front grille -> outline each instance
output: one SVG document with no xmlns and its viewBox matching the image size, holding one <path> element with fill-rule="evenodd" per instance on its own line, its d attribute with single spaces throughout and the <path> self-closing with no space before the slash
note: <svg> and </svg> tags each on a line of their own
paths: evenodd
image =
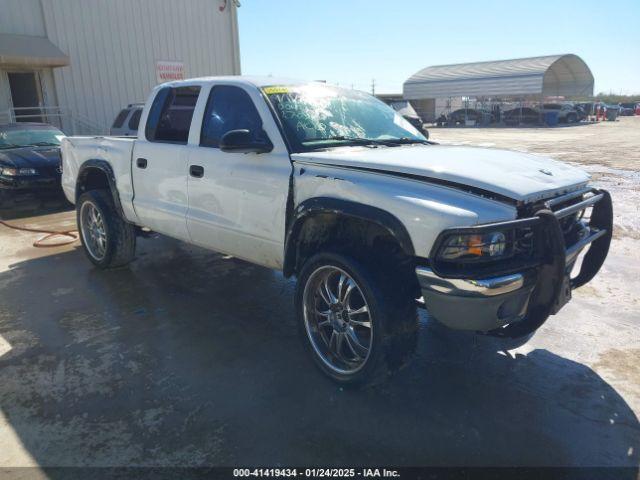
<svg viewBox="0 0 640 480">
<path fill-rule="evenodd" d="M 59 170 L 60 170 L 60 166 L 56 165 L 52 166 L 38 167 L 38 172 L 41 177 L 47 178 L 51 177 L 55 178 L 56 177 L 60 177 L 61 174 Z"/>
<path fill-rule="evenodd" d="M 534 258 L 535 251 L 534 248 L 536 235 L 533 228 L 525 228 L 516 230 L 514 246 L 514 255 L 525 260 L 530 260 Z"/>
<path fill-rule="evenodd" d="M 568 248 L 576 243 L 589 234 L 589 224 L 591 207 L 589 207 L 558 219 L 562 230 L 566 248 Z M 555 212 L 579 203 L 583 201 L 593 194 L 590 189 L 584 189 L 573 193 L 559 196 L 529 205 L 522 209 L 519 215 L 522 218 L 533 216 L 538 211 L 542 209 L 549 209 Z M 533 248 L 535 234 L 532 230 L 524 236 L 522 243 L 522 248 L 528 247 Z"/>
<path fill-rule="evenodd" d="M 580 191 L 567 194 L 542 202 L 521 207 L 515 220 L 478 225 L 473 227 L 455 228 L 444 230 L 435 241 L 430 256 L 432 269 L 436 274 L 446 278 L 465 278 L 474 279 L 520 272 L 537 267 L 544 263 L 558 265 L 558 258 L 564 253 L 567 268 L 571 268 L 575 260 L 583 249 L 594 242 L 600 242 L 597 247 L 606 252 L 611 235 L 612 221 L 611 199 L 608 192 L 585 188 Z M 452 235 L 477 235 L 502 231 L 513 242 L 512 247 L 504 257 L 491 262 L 473 263 L 444 261 L 440 259 L 440 251 L 445 241 Z M 564 243 L 558 236 L 558 226 L 564 238 Z M 535 215 L 546 209 L 547 214 Z M 555 218 L 549 214 L 549 209 L 555 214 Z"/>
</svg>

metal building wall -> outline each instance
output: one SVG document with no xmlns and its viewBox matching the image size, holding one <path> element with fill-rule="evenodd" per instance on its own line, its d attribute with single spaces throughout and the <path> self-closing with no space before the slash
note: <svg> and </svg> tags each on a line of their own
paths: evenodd
<svg viewBox="0 0 640 480">
<path fill-rule="evenodd" d="M 46 36 L 46 34 L 40 0 L 0 0 L 0 33 L 23 35 Z"/>
<path fill-rule="evenodd" d="M 40 0 L 0 0 L 0 33 L 22 35 L 45 36 L 45 30 L 41 7 Z M 1 114 L 11 107 L 11 101 L 8 80 L 4 69 L 0 66 L 0 123 L 7 119 Z"/>
<path fill-rule="evenodd" d="M 10 89 L 7 76 L 5 72 L 0 67 L 0 123 L 8 121 L 8 117 L 3 113 L 11 107 Z"/>
<path fill-rule="evenodd" d="M 218 9 L 224 2 L 220 0 L 41 0 L 41 8 L 47 37 L 70 57 L 71 66 L 52 69 L 59 106 L 70 108 L 74 114 L 107 128 L 121 107 L 129 103 L 144 101 L 156 82 L 155 64 L 160 60 L 184 62 L 186 76 L 240 74 L 236 11 L 231 0 L 223 12 Z"/>
</svg>

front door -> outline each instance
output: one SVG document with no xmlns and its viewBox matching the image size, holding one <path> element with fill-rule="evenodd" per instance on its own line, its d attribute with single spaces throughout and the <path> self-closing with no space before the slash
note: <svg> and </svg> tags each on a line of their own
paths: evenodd
<svg viewBox="0 0 640 480">
<path fill-rule="evenodd" d="M 144 132 L 141 125 L 139 139 L 135 142 L 132 161 L 132 174 L 134 189 L 134 208 L 141 223 L 155 231 L 180 239 L 189 240 L 186 225 L 186 214 L 188 206 L 187 187 L 188 166 L 187 161 L 187 146 L 190 127 L 200 88 L 199 86 L 187 86 L 178 88 L 166 87 L 158 91 L 149 112 Z"/>
<path fill-rule="evenodd" d="M 28 72 L 22 73 L 11 72 L 7 73 L 10 89 L 13 108 L 16 121 L 21 122 L 43 122 L 41 108 L 42 93 L 40 87 L 39 78 L 35 72 Z"/>
<path fill-rule="evenodd" d="M 189 152 L 190 174 L 188 178 L 189 206 L 187 217 L 187 226 L 193 243 L 273 268 L 280 268 L 282 262 L 287 199 L 291 167 L 287 152 L 275 137 L 271 139 L 276 145 L 273 151 L 266 153 L 227 153 L 220 150 L 219 143 L 222 136 L 230 130 L 245 129 L 258 136 L 267 135 L 263 129 L 263 121 L 273 123 L 265 104 L 261 115 L 247 91 L 236 85 L 217 85 L 211 89 L 203 115 L 199 146 L 193 146 Z"/>
</svg>

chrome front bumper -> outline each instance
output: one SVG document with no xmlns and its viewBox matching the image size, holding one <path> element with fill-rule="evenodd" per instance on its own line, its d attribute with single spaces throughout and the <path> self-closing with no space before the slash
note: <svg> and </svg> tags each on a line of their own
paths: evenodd
<svg viewBox="0 0 640 480">
<path fill-rule="evenodd" d="M 416 272 L 426 306 L 431 314 L 440 322 L 453 329 L 481 331 L 488 331 L 519 320 L 525 313 L 529 298 L 535 283 L 535 276 L 519 273 L 478 280 L 441 278 L 427 267 L 417 267 Z"/>
<path fill-rule="evenodd" d="M 592 196 L 568 207 L 552 211 L 554 200 L 547 202 L 545 210 L 540 210 L 534 217 L 472 228 L 476 229 L 502 227 L 525 222 L 537 225 L 548 234 L 549 247 L 539 264 L 532 265 L 520 272 L 477 279 L 473 278 L 452 278 L 434 268 L 419 266 L 415 270 L 427 309 L 437 320 L 451 328 L 487 332 L 499 332 L 500 336 L 519 336 L 535 330 L 552 314 L 556 313 L 569 298 L 571 289 L 580 287 L 592 279 L 602 265 L 608 252 L 612 229 L 612 208 L 609 193 L 603 190 L 589 190 Z M 570 246 L 565 246 L 558 220 L 588 207 L 593 207 L 590 224 L 584 237 Z M 569 274 L 579 254 L 589 245 L 592 245 L 584 258 L 577 276 L 569 281 Z"/>
<path fill-rule="evenodd" d="M 465 279 L 451 279 L 439 277 L 431 269 L 424 267 L 417 267 L 416 271 L 421 287 L 427 290 L 450 295 L 468 297 L 489 297 L 512 292 L 523 287 L 524 283 L 524 275 L 520 273 L 479 280 Z"/>
</svg>

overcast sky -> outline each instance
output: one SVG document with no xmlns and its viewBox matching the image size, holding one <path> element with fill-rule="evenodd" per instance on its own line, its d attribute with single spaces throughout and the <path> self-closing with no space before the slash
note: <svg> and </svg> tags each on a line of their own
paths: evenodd
<svg viewBox="0 0 640 480">
<path fill-rule="evenodd" d="M 404 80 L 424 66 L 567 53 L 577 54 L 589 65 L 595 78 L 595 92 L 640 93 L 640 0 L 582 1 L 503 1 L 349 0 L 241 0 L 239 20 L 242 74 L 285 76 L 313 80 L 323 80 L 370 91 L 372 78 L 376 80 L 376 92 L 400 93 Z"/>
</svg>

